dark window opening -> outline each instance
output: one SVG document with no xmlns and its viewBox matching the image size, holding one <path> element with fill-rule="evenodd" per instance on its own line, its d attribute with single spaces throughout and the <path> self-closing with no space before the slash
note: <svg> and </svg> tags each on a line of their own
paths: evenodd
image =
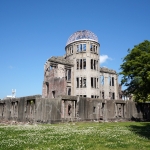
<svg viewBox="0 0 150 150">
<path fill-rule="evenodd" d="M 71 113 L 71 105 L 69 103 L 68 108 L 68 114 L 70 117 Z"/>
<path fill-rule="evenodd" d="M 93 89 L 93 77 L 91 77 L 91 86 Z"/>
<path fill-rule="evenodd" d="M 86 59 L 83 59 L 83 69 L 86 69 Z"/>
<path fill-rule="evenodd" d="M 79 59 L 77 59 L 77 71 L 79 68 Z"/>
<path fill-rule="evenodd" d="M 91 95 L 91 98 L 94 98 L 94 95 Z"/>
<path fill-rule="evenodd" d="M 102 99 L 104 99 L 104 92 L 102 92 Z"/>
<path fill-rule="evenodd" d="M 71 88 L 68 88 L 68 95 L 71 95 Z"/>
<path fill-rule="evenodd" d="M 96 88 L 96 78 L 94 78 L 94 88 Z"/>
<path fill-rule="evenodd" d="M 82 77 L 80 77 L 80 88 L 82 88 Z"/>
<path fill-rule="evenodd" d="M 80 44 L 80 51 L 82 51 L 82 44 Z"/>
<path fill-rule="evenodd" d="M 112 93 L 112 99 L 115 99 L 115 93 Z"/>
<path fill-rule="evenodd" d="M 93 59 L 91 59 L 91 69 L 93 69 Z"/>
<path fill-rule="evenodd" d="M 112 77 L 112 86 L 114 86 L 114 77 Z"/>
<path fill-rule="evenodd" d="M 80 59 L 80 69 L 82 69 L 82 59 Z"/>
<path fill-rule="evenodd" d="M 79 78 L 78 77 L 76 78 L 77 84 L 77 88 L 79 88 Z"/>
<path fill-rule="evenodd" d="M 52 91 L 52 98 L 55 98 L 55 91 Z"/>
<path fill-rule="evenodd" d="M 79 45 L 77 45 L 77 52 L 79 52 Z"/>
<path fill-rule="evenodd" d="M 93 109 L 93 113 L 97 112 L 96 111 L 96 107 L 94 105 Z"/>
<path fill-rule="evenodd" d="M 68 80 L 71 80 L 71 69 L 69 69 L 68 72 Z"/>
<path fill-rule="evenodd" d="M 83 95 L 83 97 L 86 97 L 86 95 Z"/>
<path fill-rule="evenodd" d="M 94 50 L 92 48 L 92 43 L 90 46 L 90 51 Z"/>
<path fill-rule="evenodd" d="M 49 93 L 49 84 L 50 83 L 46 82 L 46 94 L 48 97 Z"/>
<path fill-rule="evenodd" d="M 94 70 L 96 70 L 96 60 L 94 60 Z"/>
<path fill-rule="evenodd" d="M 86 78 L 83 78 L 83 87 L 86 88 Z"/>
</svg>

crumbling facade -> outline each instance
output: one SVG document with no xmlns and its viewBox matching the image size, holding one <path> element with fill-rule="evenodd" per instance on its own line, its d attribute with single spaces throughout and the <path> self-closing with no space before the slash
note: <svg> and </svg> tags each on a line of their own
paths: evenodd
<svg viewBox="0 0 150 150">
<path fill-rule="evenodd" d="M 67 95 L 85 97 L 91 98 L 112 99 L 120 99 L 119 92 L 118 76 L 116 72 L 107 68 L 99 68 L 99 61 L 100 45 L 98 39 L 96 35 L 90 31 L 86 30 L 81 30 L 83 31 L 78 31 L 71 35 L 68 40 L 65 49 L 66 53 L 64 57 L 52 57 L 45 62 L 44 69 L 44 77 L 42 97 L 45 98 L 54 98 L 60 95 Z"/>
</svg>

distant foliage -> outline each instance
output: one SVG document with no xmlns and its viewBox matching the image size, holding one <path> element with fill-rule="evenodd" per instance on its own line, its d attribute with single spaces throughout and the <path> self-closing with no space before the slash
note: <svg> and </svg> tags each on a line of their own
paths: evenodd
<svg viewBox="0 0 150 150">
<path fill-rule="evenodd" d="M 128 94 L 133 94 L 134 96 L 135 101 L 149 101 L 150 99 L 150 41 L 146 40 L 145 41 L 135 46 L 134 47 L 132 50 L 128 49 L 128 54 L 124 57 L 123 62 L 123 63 L 121 66 L 121 70 L 120 75 L 122 75 L 122 77 L 121 84 L 126 86 L 127 87 L 125 91 Z"/>
</svg>

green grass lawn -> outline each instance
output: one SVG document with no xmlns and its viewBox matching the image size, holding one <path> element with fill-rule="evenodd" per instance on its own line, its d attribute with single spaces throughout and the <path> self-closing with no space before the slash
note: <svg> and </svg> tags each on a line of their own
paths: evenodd
<svg viewBox="0 0 150 150">
<path fill-rule="evenodd" d="M 112 149 L 125 150 L 125 149 L 130 150 L 150 150 L 150 123 L 136 122 L 103 123 L 87 122 L 85 123 L 68 123 L 39 125 L 0 125 L 0 150 L 23 150 L 34 149 L 43 150 L 41 149 L 48 150 L 108 150 Z"/>
</svg>

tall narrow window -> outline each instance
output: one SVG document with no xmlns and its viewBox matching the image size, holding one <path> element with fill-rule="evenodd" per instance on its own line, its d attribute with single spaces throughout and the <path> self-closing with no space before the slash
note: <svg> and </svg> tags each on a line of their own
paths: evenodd
<svg viewBox="0 0 150 150">
<path fill-rule="evenodd" d="M 112 77 L 112 86 L 114 86 L 114 77 Z"/>
<path fill-rule="evenodd" d="M 82 44 L 80 44 L 80 51 L 82 51 Z"/>
<path fill-rule="evenodd" d="M 55 91 L 52 91 L 52 98 L 55 98 Z"/>
<path fill-rule="evenodd" d="M 86 51 L 86 44 L 83 44 L 83 51 Z"/>
<path fill-rule="evenodd" d="M 96 88 L 96 78 L 94 78 L 94 88 Z"/>
<path fill-rule="evenodd" d="M 77 88 L 79 88 L 79 78 L 77 76 L 76 81 Z"/>
<path fill-rule="evenodd" d="M 91 59 L 91 69 L 93 69 L 93 59 Z"/>
<path fill-rule="evenodd" d="M 83 87 L 86 88 L 86 78 L 83 78 Z"/>
<path fill-rule="evenodd" d="M 68 88 L 68 95 L 71 95 L 71 88 Z"/>
<path fill-rule="evenodd" d="M 94 60 L 94 70 L 96 70 L 96 60 Z"/>
<path fill-rule="evenodd" d="M 83 59 L 83 69 L 86 69 L 86 59 Z"/>
<path fill-rule="evenodd" d="M 79 52 L 79 45 L 77 45 L 77 52 Z"/>
<path fill-rule="evenodd" d="M 96 48 L 96 53 L 98 53 L 97 49 L 97 45 Z"/>
<path fill-rule="evenodd" d="M 93 47 L 94 53 L 95 51 L 95 44 Z"/>
<path fill-rule="evenodd" d="M 93 89 L 93 77 L 91 77 L 91 86 Z"/>
<path fill-rule="evenodd" d="M 99 82 L 98 80 L 99 80 L 97 77 L 97 88 L 99 88 L 99 84 L 98 86 Z"/>
<path fill-rule="evenodd" d="M 76 60 L 77 66 L 77 71 L 79 68 L 79 59 Z"/>
<path fill-rule="evenodd" d="M 111 79 L 110 75 L 108 79 L 109 81 L 109 86 L 111 86 Z"/>
<path fill-rule="evenodd" d="M 104 99 L 105 98 L 104 93 L 103 91 L 102 93 L 102 99 Z"/>
<path fill-rule="evenodd" d="M 115 93 L 112 93 L 112 99 L 115 99 Z"/>
<path fill-rule="evenodd" d="M 66 79 L 71 80 L 71 69 L 69 69 L 68 72 L 68 78 Z"/>
<path fill-rule="evenodd" d="M 80 88 L 82 88 L 82 77 L 80 77 Z"/>
<path fill-rule="evenodd" d="M 80 59 L 80 69 L 82 69 L 82 59 Z"/>
<path fill-rule="evenodd" d="M 92 48 L 92 44 L 90 44 L 90 51 L 94 50 Z"/>
<path fill-rule="evenodd" d="M 47 90 L 46 94 L 48 98 L 49 92 L 49 84 L 50 83 L 46 82 L 46 92 Z"/>
<path fill-rule="evenodd" d="M 104 76 L 102 74 L 101 79 L 101 85 L 104 85 Z"/>
</svg>

